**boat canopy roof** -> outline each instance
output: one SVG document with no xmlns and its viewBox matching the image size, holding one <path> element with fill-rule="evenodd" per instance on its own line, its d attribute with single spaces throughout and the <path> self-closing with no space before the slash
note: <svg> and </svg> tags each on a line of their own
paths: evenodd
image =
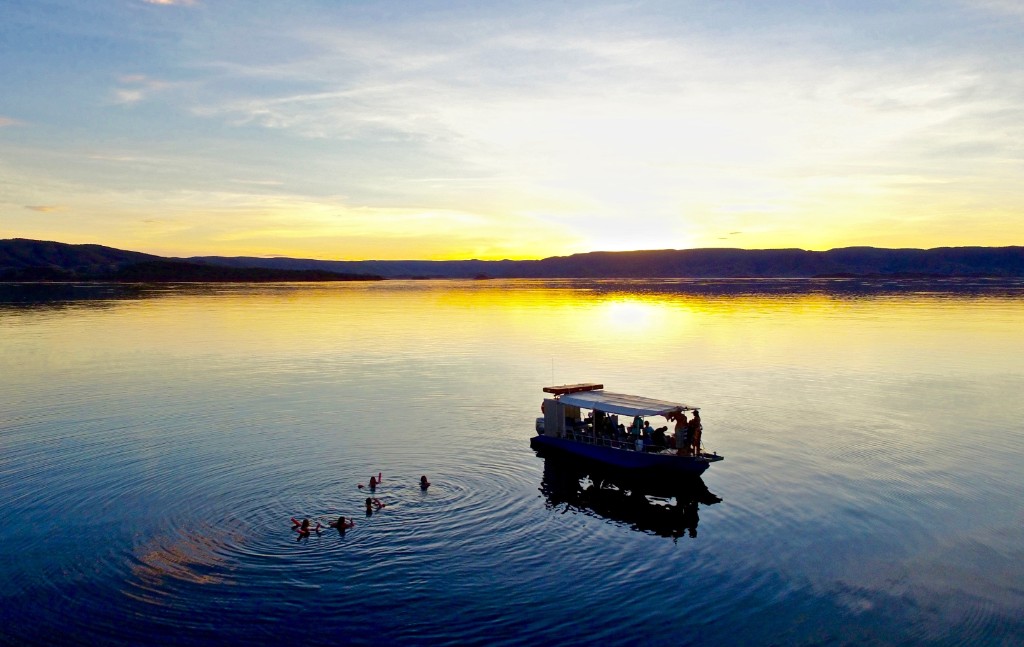
<svg viewBox="0 0 1024 647">
<path fill-rule="evenodd" d="M 629 416 L 641 416 L 662 415 L 673 411 L 697 409 L 681 403 L 654 399 L 640 396 L 608 392 L 603 390 L 588 390 L 562 395 L 558 398 L 560 402 L 582 408 Z"/>
</svg>

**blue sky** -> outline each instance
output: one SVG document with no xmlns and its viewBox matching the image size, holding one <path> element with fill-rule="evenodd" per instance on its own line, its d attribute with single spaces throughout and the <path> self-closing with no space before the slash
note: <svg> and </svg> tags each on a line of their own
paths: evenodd
<svg viewBox="0 0 1024 647">
<path fill-rule="evenodd" d="M 595 250 L 713 247 L 825 249 L 850 245 L 905 247 L 1023 244 L 1024 236 L 1024 2 L 1005 0 L 936 0 L 928 2 L 253 2 L 207 1 L 6 2 L 0 33 L 0 235 L 100 244 L 170 255 L 215 254 L 283 255 L 322 258 L 528 258 Z"/>
</svg>

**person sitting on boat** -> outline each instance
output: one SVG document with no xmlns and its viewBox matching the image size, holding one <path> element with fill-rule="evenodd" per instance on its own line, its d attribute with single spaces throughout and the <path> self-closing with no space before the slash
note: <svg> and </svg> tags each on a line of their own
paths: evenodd
<svg viewBox="0 0 1024 647">
<path fill-rule="evenodd" d="M 355 522 L 352 520 L 348 520 L 343 516 L 339 516 L 338 520 L 334 522 L 330 522 L 329 525 L 330 527 L 335 528 L 342 532 L 355 526 Z"/>
<path fill-rule="evenodd" d="M 665 432 L 667 430 L 667 426 L 662 426 L 652 431 L 652 442 L 655 446 L 659 448 L 663 448 L 666 443 Z"/>
<path fill-rule="evenodd" d="M 688 425 L 688 434 L 692 448 L 693 455 L 700 455 L 700 449 L 702 426 L 698 410 L 694 410 L 692 419 Z"/>
<path fill-rule="evenodd" d="M 582 433 L 584 430 L 584 426 L 582 421 L 578 416 L 578 411 L 575 416 L 567 411 L 565 418 L 565 426 L 566 430 L 576 433 Z"/>
</svg>

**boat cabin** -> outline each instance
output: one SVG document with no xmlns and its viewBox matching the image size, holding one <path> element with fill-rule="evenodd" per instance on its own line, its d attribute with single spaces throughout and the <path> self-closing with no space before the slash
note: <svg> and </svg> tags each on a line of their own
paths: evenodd
<svg viewBox="0 0 1024 647">
<path fill-rule="evenodd" d="M 655 416 L 674 416 L 679 413 L 698 411 L 695 407 L 676 402 L 605 391 L 602 384 L 594 383 L 544 387 L 543 391 L 554 397 L 544 399 L 542 406 L 543 418 L 538 420 L 537 431 L 547 436 L 623 449 L 654 451 L 675 448 L 671 430 L 666 427 L 643 427 L 644 418 Z"/>
</svg>

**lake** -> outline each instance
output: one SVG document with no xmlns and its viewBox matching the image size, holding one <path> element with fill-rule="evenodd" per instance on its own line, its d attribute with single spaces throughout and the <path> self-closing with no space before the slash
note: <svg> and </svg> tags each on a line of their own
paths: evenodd
<svg viewBox="0 0 1024 647">
<path fill-rule="evenodd" d="M 1024 620 L 1024 281 L 499 281 L 495 280 L 309 284 L 132 286 L 0 286 L 0 642 L 7 644 L 269 644 L 288 640 L 350 644 L 1023 644 Z M 701 406 L 705 447 L 724 456 L 695 483 L 666 494 L 605 480 L 585 466 L 537 456 L 529 446 L 545 385 L 592 381 L 618 391 Z M 291 529 L 290 517 L 330 520 L 354 516 L 356 528 L 301 537 Z M 380 472 L 382 510 L 365 515 L 368 478 Z"/>
</svg>

